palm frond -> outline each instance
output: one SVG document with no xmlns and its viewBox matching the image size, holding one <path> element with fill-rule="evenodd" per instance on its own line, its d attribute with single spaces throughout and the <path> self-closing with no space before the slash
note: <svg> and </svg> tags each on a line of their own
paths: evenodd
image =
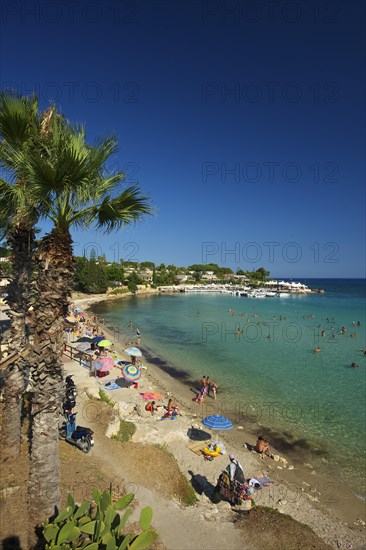
<svg viewBox="0 0 366 550">
<path fill-rule="evenodd" d="M 26 97 L 21 97 L 20 95 L 1 92 L 0 95 L 0 137 L 8 142 L 11 146 L 16 147 L 22 146 L 25 141 L 29 139 L 39 124 L 38 107 L 38 100 L 36 96 Z"/>
<path fill-rule="evenodd" d="M 124 190 L 121 194 L 114 198 L 107 195 L 99 205 L 96 205 L 91 208 L 91 220 L 94 220 L 97 230 L 102 230 L 106 233 L 119 229 L 123 226 L 137 221 L 141 219 L 143 215 L 150 215 L 153 213 L 148 198 L 140 195 L 139 187 L 135 185 Z"/>
</svg>

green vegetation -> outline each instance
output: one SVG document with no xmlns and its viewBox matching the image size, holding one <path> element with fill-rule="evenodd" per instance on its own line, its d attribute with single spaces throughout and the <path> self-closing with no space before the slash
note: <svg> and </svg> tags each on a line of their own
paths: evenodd
<svg viewBox="0 0 366 550">
<path fill-rule="evenodd" d="M 76 258 L 76 265 L 74 279 L 74 283 L 75 289 L 89 294 L 104 293 L 107 291 L 109 284 L 107 273 L 103 265 L 102 265 L 94 259 L 87 260 L 84 256 L 83 258 Z"/>
<path fill-rule="evenodd" d="M 112 436 L 112 439 L 115 439 L 122 442 L 126 442 L 130 440 L 134 434 L 136 430 L 136 425 L 131 422 L 125 421 L 121 421 L 120 424 L 119 430 L 116 435 Z"/>
<path fill-rule="evenodd" d="M 185 282 L 189 284 L 199 284 L 215 282 L 219 283 L 236 284 L 243 281 L 253 286 L 258 286 L 269 278 L 270 272 L 261 267 L 254 271 L 245 271 L 239 268 L 234 275 L 231 268 L 221 267 L 216 264 L 194 264 L 186 268 L 162 264 L 155 266 L 154 262 L 148 261 L 139 263 L 135 262 L 108 263 L 103 255 L 97 258 L 93 249 L 90 253 L 90 259 L 83 257 L 76 257 L 76 266 L 74 280 L 74 289 L 89 294 L 106 292 L 108 288 L 114 288 L 113 294 L 122 294 L 128 291 L 124 289 L 118 290 L 122 286 L 128 287 L 129 292 L 137 293 L 139 284 L 147 286 L 148 282 L 153 289 L 162 286 L 170 286 L 180 284 Z M 4 276 L 10 274 L 10 262 L 1 262 L 0 270 Z"/>
<path fill-rule="evenodd" d="M 94 145 L 88 144 L 85 127 L 71 122 L 53 106 L 41 113 L 38 98 L 3 92 L 0 96 L 0 167 L 7 180 L 0 178 L 0 237 L 6 237 L 10 251 L 11 275 L 6 291 L 6 300 L 9 307 L 8 314 L 11 322 L 9 346 L 20 355 L 5 374 L 2 393 L 7 419 L 2 435 L 3 456 L 14 459 L 19 455 L 21 428 L 21 407 L 25 385 L 25 374 L 29 369 L 33 381 L 29 472 L 28 495 L 30 527 L 60 507 L 60 486 L 59 451 L 57 437 L 58 418 L 63 390 L 63 322 L 74 285 L 75 265 L 71 232 L 74 227 L 102 230 L 106 233 L 121 229 L 151 212 L 148 199 L 140 194 L 139 185 L 123 187 L 124 172 L 107 172 L 106 167 L 119 146 L 113 137 L 94 140 Z M 78 284 L 88 292 L 104 292 L 108 286 L 108 279 L 103 269 L 105 258 L 97 258 L 94 249 L 92 259 L 79 261 Z M 33 307 L 32 328 L 34 338 L 30 344 L 27 335 L 26 319 L 31 303 Z M 48 222 L 49 232 L 37 241 L 34 236 L 40 221 Z M 22 353 L 28 345 L 35 351 L 24 358 Z M 51 428 L 45 431 L 43 427 L 46 423 Z"/>
<path fill-rule="evenodd" d="M 150 528 L 153 513 L 150 507 L 143 508 L 140 513 L 139 524 L 142 533 L 136 534 L 124 532 L 126 524 L 132 512 L 132 508 L 127 508 L 134 498 L 134 494 L 128 494 L 114 503 L 112 499 L 112 486 L 108 490 L 104 490 L 102 494 L 95 488 L 92 494 L 92 501 L 84 500 L 80 506 L 75 505 L 73 496 L 69 494 L 67 500 L 67 506 L 57 515 L 53 521 L 47 521 L 43 523 L 43 536 L 47 542 L 46 549 L 55 549 L 63 550 L 79 548 L 87 548 L 91 550 L 110 549 L 142 550 L 151 547 L 158 535 L 156 531 Z M 126 508 L 122 516 L 118 513 Z"/>
<path fill-rule="evenodd" d="M 100 389 L 99 390 L 99 396 L 100 400 L 106 403 L 112 407 L 115 405 L 115 401 L 114 403 L 108 396 L 104 390 Z"/>
<path fill-rule="evenodd" d="M 115 288 L 111 293 L 111 294 L 116 295 L 125 294 L 129 292 L 129 289 L 127 288 Z"/>
</svg>

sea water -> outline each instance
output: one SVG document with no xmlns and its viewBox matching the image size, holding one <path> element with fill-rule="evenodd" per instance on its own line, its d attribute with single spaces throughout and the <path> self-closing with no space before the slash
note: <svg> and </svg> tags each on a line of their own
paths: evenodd
<svg viewBox="0 0 366 550">
<path fill-rule="evenodd" d="M 365 347 L 366 301 L 364 280 L 309 280 L 304 281 L 311 288 L 325 289 L 325 294 L 297 295 L 255 299 L 223 294 L 176 294 L 128 299 L 96 305 L 92 310 L 106 318 L 108 323 L 125 333 L 130 322 L 138 325 L 142 334 L 142 346 L 177 369 L 185 371 L 189 380 L 198 381 L 204 374 L 218 383 L 218 403 L 222 412 L 254 432 L 265 431 L 278 449 L 294 451 L 303 460 L 311 460 L 314 467 L 323 468 L 347 485 L 357 495 L 364 499 L 365 434 L 365 398 L 366 374 L 365 357 L 362 352 Z M 320 347 L 320 353 L 314 353 L 314 347 Z M 346 333 L 341 335 L 341 327 L 346 327 Z M 207 414 L 211 402 L 207 399 Z M 358 364 L 359 368 L 352 368 L 352 363 Z"/>
</svg>

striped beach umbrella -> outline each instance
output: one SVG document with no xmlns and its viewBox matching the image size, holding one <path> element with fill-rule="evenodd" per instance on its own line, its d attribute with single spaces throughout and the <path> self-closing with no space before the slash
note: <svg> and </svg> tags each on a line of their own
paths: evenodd
<svg viewBox="0 0 366 550">
<path fill-rule="evenodd" d="M 142 351 L 135 347 L 129 347 L 125 349 L 124 348 L 124 352 L 131 356 L 140 357 L 142 356 Z"/>
<path fill-rule="evenodd" d="M 122 375 L 127 381 L 135 382 L 141 378 L 141 370 L 136 366 L 131 364 L 127 364 L 129 365 L 126 365 L 121 369 Z"/>
<path fill-rule="evenodd" d="M 205 417 L 202 421 L 202 422 L 207 428 L 217 430 L 219 431 L 224 430 L 229 430 L 233 428 L 234 427 L 232 423 L 229 419 L 224 416 L 215 414 L 217 415 L 212 415 Z"/>
</svg>

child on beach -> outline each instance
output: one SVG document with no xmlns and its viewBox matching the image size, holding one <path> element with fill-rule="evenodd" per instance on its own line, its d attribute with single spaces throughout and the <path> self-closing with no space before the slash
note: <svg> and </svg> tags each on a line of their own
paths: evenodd
<svg viewBox="0 0 366 550">
<path fill-rule="evenodd" d="M 214 400 L 216 400 L 216 395 L 218 386 L 217 385 L 215 381 L 213 380 L 211 384 L 210 388 L 213 394 Z"/>
<path fill-rule="evenodd" d="M 198 392 L 195 398 L 193 398 L 193 402 L 194 401 L 199 404 L 202 404 L 204 399 L 204 393 L 202 392 Z"/>
</svg>

